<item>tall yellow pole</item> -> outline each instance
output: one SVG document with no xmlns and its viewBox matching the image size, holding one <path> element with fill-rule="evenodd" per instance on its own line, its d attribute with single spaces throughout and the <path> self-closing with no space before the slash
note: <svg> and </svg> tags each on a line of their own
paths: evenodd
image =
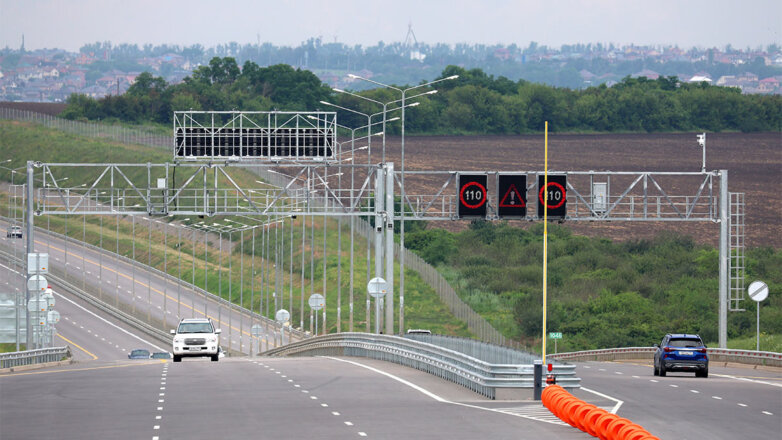
<svg viewBox="0 0 782 440">
<path fill-rule="evenodd" d="M 544 219 L 543 263 L 543 303 L 542 344 L 542 356 L 543 364 L 546 365 L 546 352 L 547 330 L 547 234 L 548 186 L 548 122 L 545 120 L 544 141 L 544 187 L 543 191 Z"/>
</svg>

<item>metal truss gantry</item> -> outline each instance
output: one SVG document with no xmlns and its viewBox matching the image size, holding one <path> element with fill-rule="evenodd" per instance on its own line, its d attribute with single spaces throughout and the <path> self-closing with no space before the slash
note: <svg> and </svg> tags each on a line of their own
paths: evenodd
<svg viewBox="0 0 782 440">
<path fill-rule="evenodd" d="M 458 220 L 458 171 L 406 172 L 407 187 L 401 209 L 395 207 L 395 192 L 402 189 L 402 177 L 391 162 L 372 165 L 314 163 L 308 164 L 247 161 L 211 161 L 203 163 L 186 162 L 153 164 L 64 164 L 28 162 L 28 247 L 32 249 L 32 215 L 65 215 L 74 214 L 218 216 L 318 216 L 374 218 L 376 276 L 383 276 L 383 260 L 388 286 L 393 286 L 393 220 Z M 567 221 L 615 221 L 712 222 L 720 225 L 719 251 L 720 255 L 719 328 L 720 347 L 726 347 L 729 280 L 730 203 L 727 170 L 705 172 L 667 172 L 549 171 L 567 175 Z M 247 187 L 238 183 L 232 171 L 240 169 L 279 176 L 274 186 L 257 180 L 258 186 Z M 502 172 L 487 171 L 487 220 L 497 219 L 497 181 Z M 530 208 L 536 199 L 538 175 L 543 171 L 514 171 L 529 176 L 527 191 Z M 393 334 L 394 294 L 390 287 L 385 309 L 386 333 Z M 347 172 L 360 177 L 350 179 L 349 188 L 339 177 Z M 535 209 L 528 209 L 525 220 L 539 220 Z M 67 187 L 61 185 L 66 174 L 69 178 Z M 40 182 L 41 187 L 34 190 L 33 182 Z"/>
</svg>

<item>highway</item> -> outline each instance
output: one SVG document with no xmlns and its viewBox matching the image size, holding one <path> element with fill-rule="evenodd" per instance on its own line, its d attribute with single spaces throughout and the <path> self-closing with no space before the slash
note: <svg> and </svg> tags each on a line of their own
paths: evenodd
<svg viewBox="0 0 782 440">
<path fill-rule="evenodd" d="M 301 358 L 227 357 L 214 364 L 207 359 L 188 359 L 176 364 L 169 361 L 127 359 L 128 352 L 136 347 L 154 351 L 169 349 L 74 298 L 58 293 L 56 308 L 62 315 L 54 345 L 70 345 L 74 361 L 71 365 L 0 375 L 0 439 L 56 438 L 61 439 L 106 438 L 130 439 L 233 438 L 282 438 L 479 439 L 586 439 L 587 435 L 559 421 L 538 403 L 529 401 L 491 401 L 442 379 L 401 366 L 371 359 L 318 357 Z M 575 396 L 632 420 L 661 438 L 703 439 L 776 438 L 782 429 L 782 370 L 711 364 L 709 379 L 695 378 L 692 374 L 671 373 L 666 377 L 653 377 L 651 363 L 640 362 L 577 362 L 583 388 L 574 392 Z M 106 284 L 103 294 L 110 301 L 118 295 L 111 287 L 131 288 L 124 277 L 108 269 L 123 268 L 103 257 Z M 77 274 L 83 262 L 72 255 L 83 255 L 88 269 L 95 256 L 69 242 L 69 273 Z M 163 298 L 167 298 L 166 312 L 173 309 L 176 297 L 173 283 L 167 296 L 158 293 L 152 312 L 161 316 Z M 21 276 L 2 266 L 0 286 L 21 286 Z M 64 244 L 52 239 L 49 248 L 55 264 L 64 264 Z M 163 281 L 143 275 L 139 265 L 136 280 L 163 292 Z M 199 297 L 186 297 L 198 306 Z"/>
<path fill-rule="evenodd" d="M 273 328 L 241 311 L 236 307 L 229 307 L 190 289 L 186 283 L 179 283 L 144 270 L 144 266 L 140 263 L 132 264 L 114 258 L 108 253 L 101 253 L 71 240 L 66 243 L 63 239 L 38 232 L 35 237 L 36 251 L 48 253 L 50 257 L 50 266 L 62 273 L 67 272 L 70 282 L 89 291 L 109 304 L 116 306 L 144 321 L 163 324 L 166 329 L 175 328 L 180 318 L 201 317 L 208 316 L 222 331 L 221 344 L 225 349 L 248 354 L 254 342 L 253 350 L 257 351 L 258 345 L 275 347 Z M 7 239 L 4 234 L 0 238 L 0 247 L 23 256 L 25 240 Z M 261 324 L 267 336 L 254 340 L 249 329 L 255 324 Z M 170 253 L 169 260 L 171 267 L 178 264 L 177 254 Z M 0 231 L 5 227 L 0 222 Z"/>
<path fill-rule="evenodd" d="M 582 387 L 599 391 L 622 401 L 618 414 L 639 424 L 660 438 L 724 439 L 749 438 L 765 439 L 778 438 L 782 429 L 782 369 L 760 367 L 756 370 L 751 366 L 732 364 L 726 367 L 712 362 L 708 378 L 695 378 L 693 373 L 670 373 L 665 377 L 655 377 L 652 373 L 652 362 L 578 362 L 577 372 L 582 379 Z M 576 394 L 583 395 L 583 390 Z"/>
</svg>

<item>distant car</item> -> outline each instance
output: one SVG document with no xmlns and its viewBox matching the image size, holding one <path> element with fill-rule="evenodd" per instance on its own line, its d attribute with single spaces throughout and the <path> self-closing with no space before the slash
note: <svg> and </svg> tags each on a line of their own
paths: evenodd
<svg viewBox="0 0 782 440">
<path fill-rule="evenodd" d="M 128 355 L 129 360 L 130 359 L 150 359 L 150 353 L 148 350 L 140 349 L 136 349 L 131 351 Z"/>
<path fill-rule="evenodd" d="M 405 332 L 408 334 L 420 334 L 431 335 L 432 333 L 430 330 L 426 329 L 409 329 Z"/>
<path fill-rule="evenodd" d="M 655 346 L 657 349 L 654 355 L 654 363 L 653 367 L 655 376 L 665 376 L 668 371 L 679 371 L 694 372 L 696 377 L 708 377 L 709 358 L 706 347 L 699 335 L 691 334 L 667 334 L 663 338 L 660 344 Z"/>
<path fill-rule="evenodd" d="M 23 236 L 22 230 L 21 226 L 11 226 L 7 231 L 7 238 L 22 238 Z"/>
<path fill-rule="evenodd" d="M 172 355 L 168 352 L 153 352 L 150 358 L 155 359 L 170 359 Z"/>
</svg>

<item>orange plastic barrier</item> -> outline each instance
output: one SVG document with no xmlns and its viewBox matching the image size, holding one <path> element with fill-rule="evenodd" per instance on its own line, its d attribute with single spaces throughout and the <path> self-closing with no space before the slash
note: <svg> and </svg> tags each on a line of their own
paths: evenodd
<svg viewBox="0 0 782 440">
<path fill-rule="evenodd" d="M 541 398 L 543 405 L 564 422 L 602 440 L 659 440 L 639 425 L 635 424 L 629 420 L 618 416 L 574 397 L 559 385 L 549 385 L 542 391 Z"/>
</svg>

